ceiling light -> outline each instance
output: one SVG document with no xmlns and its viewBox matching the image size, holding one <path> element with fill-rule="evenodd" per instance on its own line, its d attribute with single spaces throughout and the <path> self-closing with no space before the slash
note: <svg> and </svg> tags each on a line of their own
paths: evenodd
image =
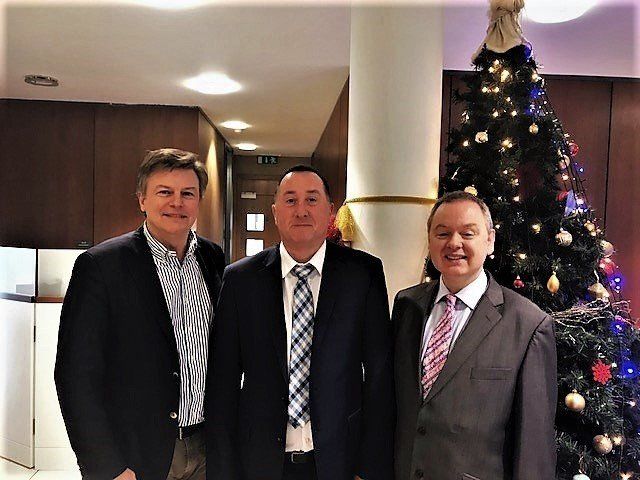
<svg viewBox="0 0 640 480">
<path fill-rule="evenodd" d="M 241 85 L 237 82 L 229 78 L 227 75 L 215 73 L 204 73 L 186 80 L 182 83 L 186 87 L 204 94 L 226 94 L 235 92 L 241 89 Z"/>
<path fill-rule="evenodd" d="M 253 151 L 257 149 L 257 145 L 250 143 L 238 143 L 240 144 L 236 144 L 236 148 L 237 148 L 244 151 Z"/>
<path fill-rule="evenodd" d="M 210 0 L 134 0 L 133 3 L 150 7 L 166 10 L 179 10 L 197 8 L 211 3 Z"/>
<path fill-rule="evenodd" d="M 525 9 L 525 17 L 532 21 L 540 23 L 557 23 L 566 22 L 577 18 L 583 15 L 594 6 L 597 4 L 597 0 L 563 0 L 559 2 L 556 0 L 528 0 Z"/>
<path fill-rule="evenodd" d="M 238 133 L 252 126 L 242 121 L 236 120 L 230 120 L 221 123 L 221 126 L 225 128 L 232 129 L 236 132 Z"/>
<path fill-rule="evenodd" d="M 33 74 L 28 74 L 30 75 L 25 75 L 24 80 L 26 83 L 37 86 L 56 87 L 59 85 L 59 81 L 56 78 L 49 76 Z"/>
</svg>

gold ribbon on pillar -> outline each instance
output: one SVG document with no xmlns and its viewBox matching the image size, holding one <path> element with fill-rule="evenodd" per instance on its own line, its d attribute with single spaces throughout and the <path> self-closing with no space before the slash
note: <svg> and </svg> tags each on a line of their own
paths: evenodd
<svg viewBox="0 0 640 480">
<path fill-rule="evenodd" d="M 349 208 L 349 204 L 354 203 L 401 203 L 406 204 L 429 205 L 435 203 L 436 199 L 423 197 L 391 195 L 392 196 L 372 196 L 356 197 L 345 201 L 336 214 L 335 222 L 335 226 L 340 230 L 343 241 L 352 242 L 355 232 L 355 221 Z"/>
</svg>

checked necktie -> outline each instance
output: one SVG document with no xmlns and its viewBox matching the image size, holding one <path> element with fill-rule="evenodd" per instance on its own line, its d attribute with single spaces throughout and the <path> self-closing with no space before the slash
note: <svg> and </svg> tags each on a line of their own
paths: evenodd
<svg viewBox="0 0 640 480">
<path fill-rule="evenodd" d="M 446 307 L 444 312 L 437 324 L 429 340 L 423 356 L 421 368 L 421 376 L 422 396 L 423 402 L 427 397 L 429 392 L 436 380 L 446 361 L 453 335 L 453 321 L 457 297 L 451 293 L 446 296 Z"/>
<path fill-rule="evenodd" d="M 314 308 L 312 292 L 307 279 L 314 269 L 311 264 L 297 265 L 291 271 L 298 278 L 293 294 L 293 309 L 289 377 L 289 404 L 288 409 L 289 423 L 295 428 L 302 426 L 310 420 L 309 404 L 309 382 L 312 340 L 313 334 Z"/>
</svg>

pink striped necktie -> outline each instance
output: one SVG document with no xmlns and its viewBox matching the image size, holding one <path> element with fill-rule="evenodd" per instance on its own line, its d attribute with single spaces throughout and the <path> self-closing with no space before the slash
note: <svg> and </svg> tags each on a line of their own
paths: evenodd
<svg viewBox="0 0 640 480">
<path fill-rule="evenodd" d="M 446 361 L 453 335 L 453 321 L 457 297 L 451 293 L 446 296 L 446 307 L 433 332 L 429 339 L 421 364 L 421 378 L 422 394 L 423 402 L 427 397 L 429 392 L 436 380 Z"/>
</svg>

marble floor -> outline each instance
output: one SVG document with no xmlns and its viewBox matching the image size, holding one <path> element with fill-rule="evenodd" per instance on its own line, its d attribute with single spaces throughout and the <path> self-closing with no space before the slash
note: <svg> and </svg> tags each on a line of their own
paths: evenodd
<svg viewBox="0 0 640 480">
<path fill-rule="evenodd" d="M 79 471 L 40 471 L 33 469 L 29 469 L 0 457 L 0 479 L 3 480 L 82 480 Z"/>
</svg>

